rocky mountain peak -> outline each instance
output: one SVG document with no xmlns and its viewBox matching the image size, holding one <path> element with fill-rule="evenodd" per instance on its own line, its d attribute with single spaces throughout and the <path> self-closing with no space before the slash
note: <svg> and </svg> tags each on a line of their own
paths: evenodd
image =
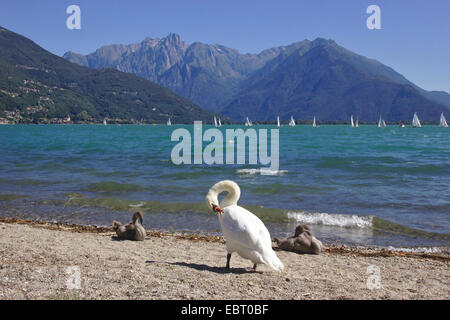
<svg viewBox="0 0 450 320">
<path fill-rule="evenodd" d="M 398 94 L 397 100 L 386 100 L 385 113 L 389 109 L 396 118 L 404 117 L 407 113 L 400 110 L 399 98 L 404 90 L 396 84 L 411 86 L 419 91 L 416 96 L 408 101 L 411 105 L 424 102 L 420 100 L 420 94 L 440 103 L 450 103 L 450 94 L 429 92 L 421 89 L 390 68 L 377 61 L 357 54 L 337 44 L 334 40 L 322 38 L 297 42 L 288 45 L 271 48 L 256 54 L 242 54 L 237 50 L 218 44 L 206 44 L 198 41 L 187 45 L 176 32 L 161 38 L 147 38 L 130 50 L 131 46 L 107 46 L 85 57 L 72 53 L 63 56 L 70 61 L 98 69 L 109 67 L 136 74 L 144 78 L 152 80 L 213 111 L 223 112 L 236 119 L 242 116 L 240 112 L 249 113 L 248 109 L 253 108 L 255 119 L 272 119 L 275 112 L 280 112 L 283 107 L 286 114 L 310 117 L 316 108 L 322 110 L 320 114 L 323 119 L 341 119 L 349 112 L 357 112 L 371 119 L 381 112 L 380 105 L 376 103 L 374 112 L 364 114 L 363 107 L 370 104 L 363 99 L 374 99 L 378 96 L 387 97 L 390 90 L 391 98 Z M 341 104 L 341 110 L 331 110 L 330 105 L 337 105 L 327 94 L 332 91 L 341 95 L 337 100 L 344 101 L 348 104 Z M 362 81 L 365 86 L 358 92 L 366 92 L 360 96 L 352 95 Z"/>
</svg>

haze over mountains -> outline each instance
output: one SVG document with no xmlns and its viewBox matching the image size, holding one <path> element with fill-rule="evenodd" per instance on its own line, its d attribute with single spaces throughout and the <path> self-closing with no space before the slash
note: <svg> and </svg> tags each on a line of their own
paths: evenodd
<svg viewBox="0 0 450 320">
<path fill-rule="evenodd" d="M 253 120 L 274 120 L 277 115 L 286 120 L 292 115 L 297 119 L 310 119 L 314 116 L 321 120 L 347 120 L 352 113 L 364 121 L 376 121 L 380 115 L 388 121 L 411 120 L 413 112 L 418 112 L 421 119 L 428 121 L 438 121 L 440 112 L 447 112 L 450 107 L 450 97 L 449 93 L 423 90 L 392 69 L 375 60 L 358 55 L 340 46 L 333 41 L 319 38 L 313 41 L 306 40 L 288 45 L 265 50 L 258 54 L 241 54 L 236 50 L 220 45 L 213 45 L 196 42 L 189 45 L 181 40 L 180 36 L 173 33 L 162 39 L 145 38 L 142 42 L 129 45 L 111 45 L 102 47 L 94 52 L 85 56 L 68 51 L 64 56 L 69 61 L 96 69 L 113 68 L 152 80 L 170 89 L 209 110 L 222 113 L 237 121 L 243 121 L 247 115 Z"/>
<path fill-rule="evenodd" d="M 28 123 L 59 123 L 70 116 L 72 121 L 81 122 L 101 122 L 105 117 L 117 122 L 130 122 L 165 123 L 170 116 L 174 123 L 190 123 L 195 120 L 202 120 L 210 122 L 214 115 L 188 100 L 155 83 L 132 74 L 118 71 L 114 69 L 97 70 L 80 66 L 72 63 L 45 50 L 30 40 L 4 28 L 0 27 L 0 121 Z"/>
</svg>

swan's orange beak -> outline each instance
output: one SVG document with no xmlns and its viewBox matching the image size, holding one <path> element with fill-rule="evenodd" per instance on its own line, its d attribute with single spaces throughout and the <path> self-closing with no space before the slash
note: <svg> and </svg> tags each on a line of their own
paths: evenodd
<svg viewBox="0 0 450 320">
<path fill-rule="evenodd" d="M 212 204 L 213 211 L 219 213 L 220 215 L 223 211 L 219 206 Z"/>
</svg>

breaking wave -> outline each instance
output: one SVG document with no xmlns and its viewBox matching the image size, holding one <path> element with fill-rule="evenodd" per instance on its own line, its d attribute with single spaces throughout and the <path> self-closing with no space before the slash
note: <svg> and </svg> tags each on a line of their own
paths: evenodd
<svg viewBox="0 0 450 320">
<path fill-rule="evenodd" d="M 354 228 L 371 228 L 372 226 L 373 216 L 366 216 L 350 215 L 340 214 L 318 213 L 296 212 L 288 212 L 287 214 L 289 219 L 292 219 L 299 223 L 318 225 L 334 226 Z"/>
<path fill-rule="evenodd" d="M 254 168 L 252 169 L 239 169 L 238 168 L 237 173 L 242 174 L 247 174 L 252 175 L 256 174 L 267 175 L 282 175 L 288 172 L 288 170 L 274 170 L 263 168 L 257 168 L 259 169 Z"/>
</svg>

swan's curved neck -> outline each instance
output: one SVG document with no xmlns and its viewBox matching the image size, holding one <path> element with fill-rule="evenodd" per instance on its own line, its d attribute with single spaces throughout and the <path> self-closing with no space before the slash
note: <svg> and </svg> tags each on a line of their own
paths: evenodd
<svg viewBox="0 0 450 320">
<path fill-rule="evenodd" d="M 220 202 L 219 206 L 222 208 L 233 205 L 237 205 L 237 201 L 239 200 L 240 196 L 240 189 L 238 185 L 234 182 L 229 180 L 225 180 L 217 183 L 210 189 L 206 197 L 206 201 L 209 207 L 212 208 L 212 204 L 217 205 L 218 203 L 218 198 L 219 194 L 223 192 L 227 192 L 226 197 Z"/>
<path fill-rule="evenodd" d="M 137 220 L 139 219 L 140 223 L 143 224 L 143 216 L 142 212 L 138 211 L 139 212 L 135 212 L 134 216 L 133 214 L 132 222 L 133 224 L 137 224 Z"/>
</svg>

